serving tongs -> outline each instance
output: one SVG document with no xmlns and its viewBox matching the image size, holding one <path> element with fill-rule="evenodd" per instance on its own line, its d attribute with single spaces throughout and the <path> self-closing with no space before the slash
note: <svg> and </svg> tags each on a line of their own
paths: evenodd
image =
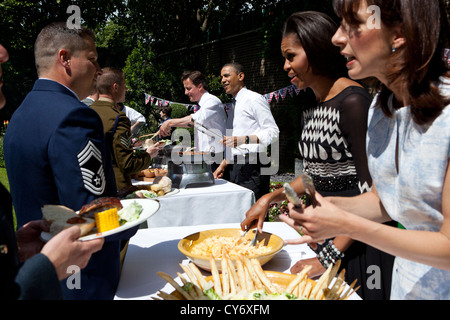
<svg viewBox="0 0 450 320">
<path fill-rule="evenodd" d="M 308 195 L 312 206 L 313 206 L 314 209 L 316 207 L 318 203 L 315 195 L 316 191 L 314 184 L 311 177 L 308 174 L 304 173 L 300 174 L 300 175 L 302 179 L 306 194 Z"/>
<path fill-rule="evenodd" d="M 159 130 L 155 133 L 153 133 L 140 136 L 139 139 L 146 137 L 147 137 L 151 136 L 152 137 L 148 139 L 150 140 L 153 140 L 156 136 L 157 135 L 158 135 L 160 131 Z"/>
<path fill-rule="evenodd" d="M 224 138 L 224 136 L 217 133 L 200 123 L 196 121 L 194 123 L 194 127 L 201 132 L 211 137 L 215 138 L 215 137 L 220 139 L 221 140 L 225 139 Z M 236 146 L 235 149 L 239 151 L 242 155 L 245 155 L 246 153 L 243 149 L 238 146 Z"/>
<path fill-rule="evenodd" d="M 310 176 L 305 173 L 299 174 L 302 179 L 305 190 L 305 193 L 309 196 L 311 204 L 315 209 L 318 203 L 315 196 L 316 190 L 314 186 L 313 182 Z M 301 199 L 300 199 L 295 191 L 290 185 L 289 183 L 285 183 L 283 187 L 284 187 L 284 193 L 286 194 L 286 198 L 296 207 L 301 208 L 303 203 Z M 299 232 L 302 237 L 303 235 L 302 231 L 303 227 L 302 226 Z M 319 241 L 318 244 L 323 244 L 323 241 Z"/>
<path fill-rule="evenodd" d="M 257 222 L 257 220 L 253 220 L 249 226 L 248 226 L 246 230 L 242 232 L 241 237 L 241 238 L 245 237 L 248 232 L 253 228 L 254 228 Z"/>
<path fill-rule="evenodd" d="M 314 186 L 313 182 L 310 176 L 305 173 L 303 173 L 299 175 L 302 179 L 305 190 L 305 192 L 309 197 L 311 204 L 314 209 L 317 205 L 317 200 L 315 196 L 316 190 Z M 302 207 L 303 203 L 289 183 L 285 183 L 283 187 L 284 187 L 284 194 L 285 192 L 287 198 L 294 206 L 298 207 Z"/>
<path fill-rule="evenodd" d="M 240 238 L 243 239 L 250 230 L 256 226 L 257 220 L 253 220 L 252 222 L 243 233 L 242 233 Z M 251 242 L 251 246 L 256 246 L 257 238 L 258 234 L 258 230 L 255 230 L 255 235 Z"/>
<path fill-rule="evenodd" d="M 289 183 L 285 183 L 283 187 L 284 187 L 284 189 L 283 193 L 285 193 L 287 199 L 296 207 L 301 208 L 303 203 L 301 199 L 300 199 L 295 191 L 290 185 Z"/>
</svg>

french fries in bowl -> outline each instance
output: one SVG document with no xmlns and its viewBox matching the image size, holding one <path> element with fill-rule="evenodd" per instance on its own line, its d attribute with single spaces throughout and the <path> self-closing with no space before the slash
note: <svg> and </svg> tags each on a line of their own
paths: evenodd
<svg viewBox="0 0 450 320">
<path fill-rule="evenodd" d="M 239 256 L 233 261 L 227 255 L 221 260 L 222 272 L 220 273 L 215 266 L 214 257 L 210 256 L 211 276 L 205 278 L 195 264 L 191 262 L 187 265 L 179 264 L 185 274 L 178 273 L 179 281 L 162 272 L 156 273 L 174 288 L 174 292 L 168 293 L 160 290 L 154 300 L 286 300 L 347 300 L 358 288 L 354 289 L 356 279 L 349 287 L 344 280 L 345 269 L 337 275 L 340 264 L 340 259 L 336 265 L 330 265 L 324 274 L 316 281 L 308 279 L 307 275 L 312 266 L 306 266 L 301 272 L 296 275 L 270 271 L 264 271 L 258 261 L 244 256 Z"/>
<path fill-rule="evenodd" d="M 279 236 L 266 232 L 258 234 L 256 246 L 251 246 L 250 242 L 255 235 L 256 229 L 249 231 L 245 237 L 241 237 L 242 231 L 236 227 L 229 229 L 217 229 L 198 232 L 190 235 L 180 240 L 178 247 L 179 251 L 185 255 L 196 265 L 202 269 L 207 271 L 211 271 L 210 257 L 214 256 L 216 269 L 222 271 L 222 258 L 227 255 L 232 260 L 236 260 L 238 255 L 242 255 L 249 258 L 257 260 L 261 266 L 271 260 L 284 246 L 284 242 Z"/>
</svg>

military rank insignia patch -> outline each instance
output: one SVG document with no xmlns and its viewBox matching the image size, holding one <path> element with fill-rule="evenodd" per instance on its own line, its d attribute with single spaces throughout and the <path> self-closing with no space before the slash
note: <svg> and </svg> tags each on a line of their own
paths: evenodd
<svg viewBox="0 0 450 320">
<path fill-rule="evenodd" d="M 89 140 L 86 146 L 78 155 L 78 159 L 82 175 L 85 188 L 91 192 L 96 195 L 102 195 L 105 189 L 106 181 L 102 161 L 102 156 L 100 150 Z"/>
<path fill-rule="evenodd" d="M 123 146 L 128 149 L 131 148 L 132 144 L 132 137 L 130 136 L 128 136 L 128 132 L 120 136 L 120 141 Z"/>
</svg>

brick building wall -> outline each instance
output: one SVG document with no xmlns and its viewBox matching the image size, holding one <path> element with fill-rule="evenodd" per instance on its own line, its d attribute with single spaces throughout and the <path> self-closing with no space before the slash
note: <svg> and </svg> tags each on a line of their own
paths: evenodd
<svg viewBox="0 0 450 320">
<path fill-rule="evenodd" d="M 278 54 L 268 58 L 263 56 L 262 34 L 257 30 L 247 32 L 189 48 L 178 50 L 171 54 L 176 54 L 189 55 L 193 65 L 202 70 L 209 73 L 220 74 L 220 69 L 225 63 L 232 62 L 239 62 L 244 66 L 246 75 L 246 85 L 253 90 L 262 93 L 267 93 L 290 85 L 289 80 L 283 68 L 283 61 L 280 49 L 280 43 L 273 44 L 278 48 L 277 52 Z"/>
<path fill-rule="evenodd" d="M 289 78 L 283 68 L 284 60 L 281 55 L 280 43 L 275 43 L 269 50 L 263 47 L 263 36 L 259 30 L 254 30 L 189 48 L 181 49 L 164 55 L 188 56 L 191 63 L 191 68 L 195 68 L 209 74 L 219 75 L 222 66 L 229 62 L 238 62 L 245 67 L 245 83 L 249 89 L 262 94 L 273 92 L 291 85 Z M 300 131 L 300 115 L 299 111 L 303 93 L 292 97 L 287 95 L 285 99 L 273 100 L 271 104 L 272 113 L 280 129 L 279 152 L 280 172 L 294 172 L 295 160 L 299 155 L 297 144 Z M 263 52 L 268 52 L 264 57 Z"/>
<path fill-rule="evenodd" d="M 446 0 L 443 2 L 445 2 L 447 13 L 447 17 L 450 23 L 450 0 Z"/>
</svg>

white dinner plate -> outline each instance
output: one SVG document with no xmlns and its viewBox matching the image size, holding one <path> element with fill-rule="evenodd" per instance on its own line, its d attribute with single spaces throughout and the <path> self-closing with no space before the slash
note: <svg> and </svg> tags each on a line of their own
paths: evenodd
<svg viewBox="0 0 450 320">
<path fill-rule="evenodd" d="M 170 192 L 167 193 L 162 196 L 159 196 L 155 198 L 135 198 L 135 200 L 139 199 L 143 200 L 148 199 L 154 200 L 164 197 L 173 195 L 178 193 L 181 191 L 177 188 L 172 188 Z M 134 200 L 132 199 L 125 199 L 128 200 Z M 138 186 L 137 184 L 136 186 Z"/>
<path fill-rule="evenodd" d="M 140 215 L 138 219 L 134 221 L 126 223 L 117 228 L 104 232 L 100 233 L 96 233 L 96 228 L 89 234 L 78 239 L 84 241 L 105 237 L 119 233 L 139 225 L 144 222 L 152 216 L 158 211 L 160 206 L 159 202 L 154 199 L 126 199 L 124 200 L 120 200 L 123 207 L 124 208 L 130 205 L 134 201 L 142 205 L 143 210 Z M 42 232 L 41 235 L 41 239 L 44 241 L 49 241 L 53 237 L 50 233 Z"/>
<path fill-rule="evenodd" d="M 157 198 L 156 199 L 163 197 L 164 197 L 176 194 L 180 192 L 181 191 L 177 188 L 172 188 L 171 191 L 165 194 L 164 195 Z"/>
</svg>

